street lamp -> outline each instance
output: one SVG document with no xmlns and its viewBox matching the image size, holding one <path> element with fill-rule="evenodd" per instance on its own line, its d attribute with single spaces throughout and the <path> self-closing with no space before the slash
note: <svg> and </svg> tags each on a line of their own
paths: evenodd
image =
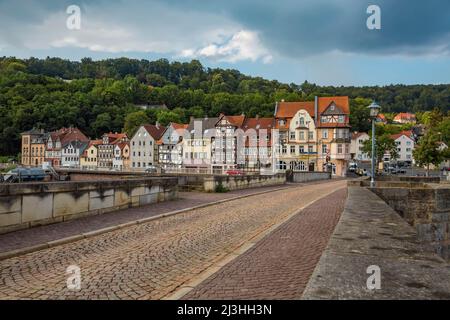
<svg viewBox="0 0 450 320">
<path fill-rule="evenodd" d="M 375 187 L 375 122 L 381 108 L 374 100 L 369 107 L 368 107 L 370 111 L 370 116 L 372 120 L 372 150 L 371 169 L 371 178 L 370 185 L 372 188 Z"/>
</svg>

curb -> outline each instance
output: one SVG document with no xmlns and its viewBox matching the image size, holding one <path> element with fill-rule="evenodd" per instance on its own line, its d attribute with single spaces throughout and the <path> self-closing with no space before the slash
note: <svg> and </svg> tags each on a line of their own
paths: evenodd
<svg viewBox="0 0 450 320">
<path fill-rule="evenodd" d="M 213 263 L 191 279 L 178 287 L 170 293 L 163 297 L 161 300 L 180 300 L 199 285 L 205 280 L 214 274 L 227 264 L 248 251 L 252 248 L 261 240 L 285 223 L 305 209 L 320 200 L 344 188 L 347 188 L 347 185 L 329 192 L 305 205 L 289 214 L 285 218 L 269 227 L 243 243 L 233 250 Z"/>
<path fill-rule="evenodd" d="M 62 245 L 97 236 L 102 234 L 140 224 L 146 223 L 155 220 L 199 209 L 240 199 L 272 192 L 274 192 L 292 188 L 290 185 L 278 188 L 234 197 L 210 202 L 187 208 L 177 210 L 157 215 L 128 222 L 113 226 L 103 228 L 75 235 L 38 244 L 31 246 L 0 253 L 0 261 L 38 251 Z"/>
</svg>

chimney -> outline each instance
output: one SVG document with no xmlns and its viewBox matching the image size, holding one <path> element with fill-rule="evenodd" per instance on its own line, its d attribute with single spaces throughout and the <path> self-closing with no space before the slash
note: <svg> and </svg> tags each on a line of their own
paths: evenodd
<svg viewBox="0 0 450 320">
<path fill-rule="evenodd" d="M 278 108 L 278 102 L 277 100 L 275 107 L 274 116 L 276 116 Z"/>
<path fill-rule="evenodd" d="M 318 98 L 319 97 L 315 96 L 314 105 L 314 110 L 315 122 L 316 127 L 318 123 Z"/>
<path fill-rule="evenodd" d="M 156 128 L 159 129 L 160 125 L 158 121 L 156 121 Z"/>
<path fill-rule="evenodd" d="M 258 113 L 255 117 L 257 120 L 259 119 L 259 115 Z"/>
</svg>

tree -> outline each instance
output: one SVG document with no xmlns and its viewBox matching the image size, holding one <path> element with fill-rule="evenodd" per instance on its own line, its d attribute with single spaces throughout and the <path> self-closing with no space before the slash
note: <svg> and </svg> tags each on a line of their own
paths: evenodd
<svg viewBox="0 0 450 320">
<path fill-rule="evenodd" d="M 370 112 L 368 107 L 372 100 L 368 99 L 358 97 L 358 98 L 352 100 L 350 107 L 350 123 L 353 131 L 364 132 L 368 132 L 371 127 L 371 123 Z"/>
<path fill-rule="evenodd" d="M 138 112 L 133 112 L 128 114 L 125 118 L 124 126 L 123 131 L 126 132 L 129 137 L 132 137 L 139 127 L 144 124 L 149 123 L 149 119 L 145 111 L 136 111 Z"/>
<path fill-rule="evenodd" d="M 390 154 L 390 158 L 396 160 L 399 156 L 397 148 L 394 140 L 390 136 L 389 134 L 383 134 L 379 136 L 376 136 L 375 151 L 376 168 L 378 168 L 378 164 L 382 161 L 385 154 L 388 153 Z M 372 156 L 372 138 L 363 142 L 363 152 L 368 154 L 371 159 Z"/>
<path fill-rule="evenodd" d="M 166 126 L 171 122 L 181 123 L 180 115 L 173 111 L 164 110 L 160 110 L 158 113 L 157 118 L 158 121 L 161 125 Z"/>
<path fill-rule="evenodd" d="M 426 166 L 427 170 L 427 177 L 429 174 L 429 168 L 431 164 L 437 168 L 444 159 L 444 152 L 439 149 L 439 142 L 440 140 L 438 135 L 432 131 L 430 131 L 421 138 L 413 151 L 413 156 L 416 162 L 420 166 Z"/>
</svg>

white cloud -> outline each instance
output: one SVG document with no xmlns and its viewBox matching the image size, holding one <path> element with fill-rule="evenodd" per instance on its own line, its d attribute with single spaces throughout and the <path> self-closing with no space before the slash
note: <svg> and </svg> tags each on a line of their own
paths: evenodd
<svg viewBox="0 0 450 320">
<path fill-rule="evenodd" d="M 220 43 L 211 43 L 197 49 L 186 49 L 181 51 L 180 56 L 193 58 L 196 57 L 203 57 L 220 61 L 235 63 L 235 62 L 246 60 L 254 61 L 261 60 L 265 63 L 270 63 L 272 60 L 272 56 L 266 48 L 262 45 L 257 32 L 246 30 L 240 30 Z"/>
<path fill-rule="evenodd" d="M 62 5 L 58 11 L 42 12 L 32 20 L 21 21 L 12 17 L 5 20 L 0 20 L 0 46 L 33 50 L 59 48 L 83 48 L 94 51 L 117 53 L 124 52 L 149 52 L 170 55 L 176 55 L 190 47 L 202 47 L 205 43 L 220 42 L 227 35 L 235 33 L 242 27 L 237 23 L 218 13 L 184 9 L 173 7 L 168 4 L 155 1 L 142 2 L 137 0 L 127 0 L 125 9 L 123 2 L 100 3 L 81 6 L 81 30 L 69 30 L 66 26 L 66 20 L 69 16 Z M 3 7 L 0 2 L 0 12 Z"/>
</svg>

